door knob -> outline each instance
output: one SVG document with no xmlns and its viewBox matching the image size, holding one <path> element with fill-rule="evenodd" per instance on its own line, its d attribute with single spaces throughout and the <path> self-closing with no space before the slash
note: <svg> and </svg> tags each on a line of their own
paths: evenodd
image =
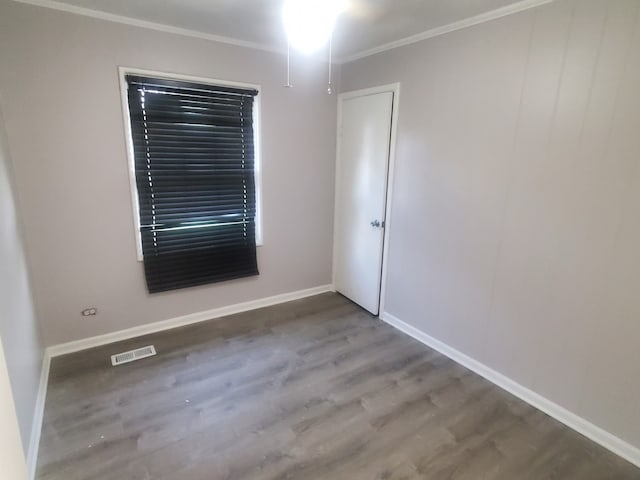
<svg viewBox="0 0 640 480">
<path fill-rule="evenodd" d="M 381 226 L 381 225 L 380 221 L 376 219 L 376 220 L 371 221 L 370 223 L 372 227 L 376 227 L 377 228 Z"/>
</svg>

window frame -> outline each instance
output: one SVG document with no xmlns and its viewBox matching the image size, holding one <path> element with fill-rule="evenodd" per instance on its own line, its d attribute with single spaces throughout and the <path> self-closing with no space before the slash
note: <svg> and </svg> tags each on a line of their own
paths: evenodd
<svg viewBox="0 0 640 480">
<path fill-rule="evenodd" d="M 263 247 L 262 210 L 262 195 L 261 134 L 261 85 L 246 83 L 171 73 L 128 67 L 118 66 L 121 102 L 123 115 L 125 142 L 127 156 L 131 199 L 136 246 L 137 259 L 140 263 L 144 260 L 140 230 L 140 216 L 135 171 L 135 161 L 132 136 L 131 120 L 128 101 L 128 87 L 125 75 L 137 75 L 153 77 L 161 79 L 200 83 L 215 86 L 244 88 L 257 90 L 258 94 L 254 97 L 253 111 L 254 166 L 255 192 L 256 202 L 256 247 Z"/>
</svg>

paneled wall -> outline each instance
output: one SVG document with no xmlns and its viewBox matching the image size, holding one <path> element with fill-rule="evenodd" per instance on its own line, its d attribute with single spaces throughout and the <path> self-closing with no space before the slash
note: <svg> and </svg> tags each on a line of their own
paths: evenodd
<svg viewBox="0 0 640 480">
<path fill-rule="evenodd" d="M 342 91 L 401 81 L 396 174 L 394 179 L 386 311 L 640 448 L 640 113 L 640 2 L 636 0 L 559 0 L 550 4 L 371 57 L 342 66 Z"/>
</svg>

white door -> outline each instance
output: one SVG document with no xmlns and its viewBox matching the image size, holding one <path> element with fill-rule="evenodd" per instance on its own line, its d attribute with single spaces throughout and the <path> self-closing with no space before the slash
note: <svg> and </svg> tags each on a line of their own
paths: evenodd
<svg viewBox="0 0 640 480">
<path fill-rule="evenodd" d="M 394 95 L 391 90 L 386 92 L 360 95 L 346 94 L 340 98 L 338 159 L 336 169 L 336 199 L 334 249 L 334 286 L 338 291 L 373 314 L 379 314 L 384 236 L 384 227 L 390 147 L 391 126 Z"/>
</svg>

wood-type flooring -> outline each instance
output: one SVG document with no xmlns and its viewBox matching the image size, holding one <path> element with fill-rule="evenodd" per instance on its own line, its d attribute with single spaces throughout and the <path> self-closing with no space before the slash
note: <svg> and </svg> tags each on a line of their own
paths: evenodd
<svg viewBox="0 0 640 480">
<path fill-rule="evenodd" d="M 338 294 L 330 293 L 53 358 L 37 470 L 37 480 L 322 480 L 442 480 L 640 479 L 640 470 L 456 363 L 380 321 Z M 112 368 L 109 355 L 154 343 L 159 355 Z"/>
</svg>

